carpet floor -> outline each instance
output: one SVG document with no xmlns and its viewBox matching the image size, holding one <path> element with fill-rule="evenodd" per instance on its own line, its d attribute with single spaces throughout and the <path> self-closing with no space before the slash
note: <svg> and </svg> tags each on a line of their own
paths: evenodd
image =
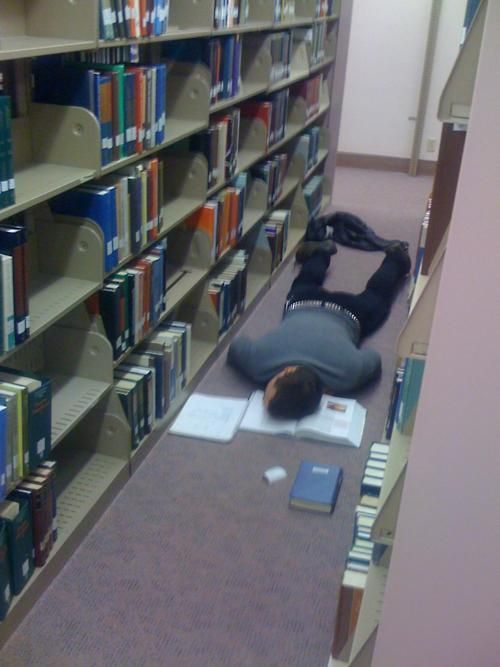
<svg viewBox="0 0 500 667">
<path fill-rule="evenodd" d="M 345 559 L 352 540 L 353 514 L 369 444 L 382 437 L 395 366 L 395 341 L 407 314 L 407 288 L 402 288 L 387 323 L 364 344 L 375 347 L 382 355 L 383 373 L 378 382 L 355 396 L 369 411 L 360 449 L 240 432 L 229 445 L 164 435 L 0 652 L 0 666 L 112 667 L 116 666 L 221 667 L 327 667 L 336 605 Z M 398 173 L 338 168 L 331 208 L 359 214 L 382 237 L 408 239 L 413 256 L 431 182 L 430 176 L 412 178 Z M 300 461 L 305 458 L 343 466 L 345 479 L 334 515 L 324 516 L 289 510 L 287 503 L 289 489 Z M 339 247 L 325 286 L 360 291 L 384 255 Z M 257 336 L 279 322 L 285 296 L 296 269 L 291 261 L 238 328 L 250 336 Z M 226 365 L 224 348 L 198 383 L 197 390 L 215 394 L 247 396 L 253 387 Z M 281 465 L 288 471 L 288 478 L 270 486 L 263 483 L 262 473 L 272 465 Z"/>
</svg>

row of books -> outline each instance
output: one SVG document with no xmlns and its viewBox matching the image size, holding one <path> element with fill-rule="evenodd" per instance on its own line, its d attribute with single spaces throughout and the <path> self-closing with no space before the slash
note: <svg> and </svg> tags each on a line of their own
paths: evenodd
<svg viewBox="0 0 500 667">
<path fill-rule="evenodd" d="M 215 197 L 210 199 L 200 208 L 191 215 L 184 223 L 187 228 L 200 231 L 208 236 L 210 247 L 210 261 L 214 262 L 229 248 L 235 246 L 242 236 L 243 226 L 243 221 L 249 178 L 248 172 L 242 172 L 234 180 L 232 185 L 224 189 Z"/>
<path fill-rule="evenodd" d="M 321 92 L 322 84 L 322 75 L 318 74 L 312 77 L 296 83 L 291 88 L 290 95 L 293 97 L 302 97 L 306 103 L 306 118 L 307 120 L 318 113 L 320 109 Z"/>
<path fill-rule="evenodd" d="M 114 387 L 117 393 L 131 428 L 133 449 L 137 448 L 145 436 L 155 428 L 156 423 L 166 415 L 171 403 L 186 385 L 190 375 L 191 341 L 191 324 L 179 321 L 171 321 L 161 324 L 149 338 L 127 357 L 126 362 L 120 364 L 114 371 Z"/>
<path fill-rule="evenodd" d="M 166 260 L 167 238 L 151 246 L 148 252 L 142 254 L 121 270 L 112 275 L 98 292 L 87 301 L 89 313 L 101 315 L 106 334 L 112 346 L 114 360 L 118 358 L 141 341 L 157 326 L 166 307 L 167 279 L 167 264 Z"/>
<path fill-rule="evenodd" d="M 304 186 L 303 191 L 309 214 L 309 219 L 313 219 L 319 215 L 322 207 L 323 187 L 323 176 L 321 175 L 311 177 Z"/>
<path fill-rule="evenodd" d="M 370 447 L 368 458 L 365 465 L 361 486 L 360 500 L 355 510 L 355 516 L 353 542 L 346 560 L 346 569 L 361 572 L 368 572 L 368 568 L 374 557 L 375 551 L 379 552 L 378 546 L 373 543 L 371 536 L 371 530 L 376 517 L 380 493 L 389 452 L 389 445 L 385 443 L 373 442 Z"/>
<path fill-rule="evenodd" d="M 273 32 L 270 36 L 271 69 L 270 72 L 270 81 L 275 82 L 289 77 L 291 64 L 293 39 L 292 41 L 292 31 Z"/>
<path fill-rule="evenodd" d="M 190 150 L 201 152 L 206 157 L 208 164 L 208 189 L 223 184 L 234 175 L 237 166 L 240 126 L 240 108 L 233 108 L 226 113 L 212 117 L 210 126 L 205 130 L 191 137 L 189 143 Z"/>
<path fill-rule="evenodd" d="M 1 348 L 3 352 L 7 352 L 26 340 L 30 334 L 27 258 L 27 246 L 28 232 L 24 215 L 19 214 L 0 224 L 0 269 L 1 297 L 0 308 L 1 312 L 0 331 Z"/>
<path fill-rule="evenodd" d="M 222 28 L 233 27 L 247 22 L 249 15 L 249 8 L 251 0 L 215 0 L 214 9 L 214 27 L 218 29 Z"/>
<path fill-rule="evenodd" d="M 233 249 L 221 263 L 209 280 L 207 290 L 219 319 L 219 335 L 227 331 L 239 315 L 244 311 L 246 304 L 247 271 L 248 253 L 242 249 Z"/>
<path fill-rule="evenodd" d="M 138 252 L 146 245 L 155 241 L 159 234 L 163 223 L 162 209 L 164 202 L 164 163 L 158 156 L 120 169 L 94 182 L 87 183 L 64 193 L 52 199 L 49 204 L 53 213 L 90 219 L 96 223 L 102 231 L 104 239 L 104 272 L 113 271 L 122 261 Z"/>
<path fill-rule="evenodd" d="M 50 378 L 42 375 L 0 366 L 0 499 L 5 498 L 6 494 L 22 479 L 49 457 L 51 449 L 51 436 L 52 384 Z"/>
<path fill-rule="evenodd" d="M 232 98 L 240 92 L 241 84 L 241 73 L 242 43 L 240 35 L 232 35 L 227 37 L 204 39 L 196 39 L 167 43 L 162 46 L 162 53 L 167 59 L 181 62 L 202 63 L 208 67 L 211 75 L 211 88 L 210 93 L 211 105 L 220 100 Z"/>
<path fill-rule="evenodd" d="M 294 151 L 294 155 L 302 155 L 306 169 L 306 170 L 310 170 L 317 164 L 319 156 L 320 136 L 320 128 L 316 126 L 307 129 L 299 138 Z"/>
<path fill-rule="evenodd" d="M 416 414 L 425 368 L 425 359 L 407 358 L 400 362 L 395 372 L 385 427 L 385 434 L 388 439 L 392 436 L 395 425 L 399 432 L 404 435 L 412 435 Z"/>
<path fill-rule="evenodd" d="M 20 593 L 33 574 L 35 567 L 42 567 L 46 562 L 58 535 L 57 524 L 57 501 L 55 481 L 56 469 L 56 461 L 46 460 L 23 479 L 0 505 L 0 620 L 4 620 L 14 596 Z"/>
<path fill-rule="evenodd" d="M 137 38 L 142 38 L 154 36 L 161 36 L 167 32 L 169 15 L 169 0 L 99 0 L 99 33 L 101 39 L 106 40 Z"/>
<path fill-rule="evenodd" d="M 117 64 L 138 64 L 140 60 L 140 51 L 137 43 L 118 46 L 113 46 L 102 48 L 89 52 L 83 52 L 71 55 L 71 60 L 76 59 L 81 62 L 112 65 Z"/>
<path fill-rule="evenodd" d="M 277 22 L 286 21 L 295 18 L 295 0 L 274 0 L 274 21 Z"/>
<path fill-rule="evenodd" d="M 275 204 L 281 196 L 283 191 L 283 187 L 288 167 L 288 153 L 277 153 L 269 159 L 262 162 L 253 167 L 250 172 L 253 178 L 261 180 L 265 185 L 267 193 L 267 203 L 269 207 Z"/>
<path fill-rule="evenodd" d="M 412 278 L 412 283 L 409 292 L 409 302 L 411 298 L 415 284 L 420 273 L 425 252 L 425 248 L 432 206 L 432 196 L 429 195 L 424 216 L 421 223 L 413 271 Z"/>
<path fill-rule="evenodd" d="M 289 98 L 290 94 L 289 89 L 286 88 L 263 98 L 246 101 L 241 105 L 241 114 L 242 118 L 258 118 L 264 123 L 266 130 L 266 147 L 268 148 L 284 138 L 286 131 Z"/>
<path fill-rule="evenodd" d="M 0 209 L 15 204 L 15 182 L 13 161 L 12 142 L 11 100 L 9 95 L 0 94 Z"/>
<path fill-rule="evenodd" d="M 333 640 L 331 650 L 331 654 L 334 659 L 348 661 L 350 641 L 354 634 L 358 620 L 367 579 L 367 573 L 371 562 L 379 562 L 386 546 L 374 543 L 371 538 L 371 529 L 376 518 L 379 499 L 379 486 L 370 487 L 370 493 L 362 481 L 360 498 L 355 510 L 353 541 L 346 560 L 346 566 L 343 577 L 337 606 Z M 369 454 L 363 475 L 363 479 L 372 477 L 372 471 L 379 471 L 384 469 L 388 458 L 389 447 L 386 443 L 373 442 L 370 447 Z"/>
<path fill-rule="evenodd" d="M 315 18 L 318 18 L 330 16 L 333 14 L 333 10 L 334 0 L 316 0 L 315 13 Z"/>
<path fill-rule="evenodd" d="M 101 157 L 103 165 L 157 146 L 165 142 L 166 132 L 167 64 L 144 65 L 62 62 L 58 56 L 46 56 L 34 59 L 33 70 L 34 81 L 33 94 L 34 101 L 44 103 L 81 106 L 92 112 L 99 121 L 101 132 Z"/>
<path fill-rule="evenodd" d="M 293 35 L 295 41 L 304 41 L 308 44 L 310 53 L 310 65 L 314 66 L 322 62 L 325 58 L 326 50 L 327 24 L 322 22 L 315 22 L 311 27 L 295 29 Z"/>
<path fill-rule="evenodd" d="M 271 262 L 271 270 L 274 271 L 282 261 L 286 252 L 289 229 L 291 214 L 290 210 L 283 210 L 277 209 L 270 214 L 263 223 L 265 231 L 271 250 L 272 261 Z"/>
</svg>

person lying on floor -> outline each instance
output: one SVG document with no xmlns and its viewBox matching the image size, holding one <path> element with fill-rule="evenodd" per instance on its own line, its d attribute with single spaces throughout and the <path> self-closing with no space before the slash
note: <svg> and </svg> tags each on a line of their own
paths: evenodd
<svg viewBox="0 0 500 667">
<path fill-rule="evenodd" d="M 411 270 L 411 261 L 408 255 L 408 244 L 401 242 L 394 243 L 385 250 L 385 256 L 380 266 L 369 279 L 364 290 L 359 294 L 326 290 L 323 285 L 331 258 L 337 251 L 335 242 L 329 239 L 320 242 L 312 241 L 302 242 L 294 256 L 301 269 L 293 282 L 285 303 L 283 317 L 278 327 L 254 341 L 244 336 L 237 337 L 230 343 L 227 359 L 229 364 L 253 382 L 265 387 L 264 402 L 270 414 L 277 418 L 298 419 L 314 412 L 318 406 L 323 392 L 344 395 L 359 389 L 379 376 L 381 369 L 381 356 L 373 349 L 360 347 L 361 341 L 380 327 L 389 315 L 392 304 L 399 288 Z"/>
</svg>

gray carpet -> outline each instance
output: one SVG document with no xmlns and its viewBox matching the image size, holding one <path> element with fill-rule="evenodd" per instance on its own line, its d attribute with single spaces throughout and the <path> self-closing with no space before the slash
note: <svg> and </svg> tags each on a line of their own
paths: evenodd
<svg viewBox="0 0 500 667">
<path fill-rule="evenodd" d="M 395 364 L 394 343 L 406 315 L 406 289 L 401 292 L 388 322 L 366 343 L 375 346 L 383 357 L 383 374 L 378 384 L 356 396 L 369 409 L 361 450 L 240 432 L 231 444 L 219 444 L 165 435 L 91 532 L 0 653 L 0 665 L 74 666 L 261 667 L 325 667 L 328 661 L 336 603 L 345 558 L 352 539 L 353 515 L 368 445 L 382 435 Z M 342 169 L 337 170 L 333 209 L 356 212 L 382 236 L 408 239 L 413 252 L 431 183 L 430 177 L 409 178 L 403 174 Z M 303 457 L 342 465 L 345 476 L 338 505 L 332 517 L 289 510 L 287 506 L 288 492 L 299 463 Z M 341 247 L 333 263 L 327 286 L 359 291 L 382 258 L 381 253 L 365 253 Z M 255 336 L 277 323 L 294 268 L 291 262 L 244 323 L 245 333 Z M 200 391 L 245 397 L 253 388 L 226 366 L 224 349 L 199 384 Z M 281 464 L 288 472 L 288 478 L 269 487 L 261 480 L 265 468 Z"/>
</svg>

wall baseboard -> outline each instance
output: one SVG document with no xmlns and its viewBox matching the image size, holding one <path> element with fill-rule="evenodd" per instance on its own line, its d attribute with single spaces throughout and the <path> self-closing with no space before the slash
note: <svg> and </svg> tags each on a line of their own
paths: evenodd
<svg viewBox="0 0 500 667">
<path fill-rule="evenodd" d="M 386 156 L 341 152 L 337 152 L 336 166 L 393 171 L 408 173 L 409 170 L 410 160 L 406 158 L 401 158 Z M 434 175 L 436 170 L 436 162 L 428 160 L 419 160 L 417 175 Z"/>
</svg>

